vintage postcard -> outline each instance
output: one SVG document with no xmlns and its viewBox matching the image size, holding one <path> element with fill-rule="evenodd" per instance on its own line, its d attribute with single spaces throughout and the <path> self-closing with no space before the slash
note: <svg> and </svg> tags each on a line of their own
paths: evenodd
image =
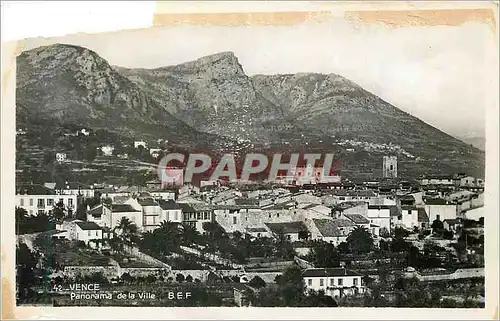
<svg viewBox="0 0 500 321">
<path fill-rule="evenodd" d="M 498 319 L 498 3 L 488 2 L 392 3 L 388 2 L 288 3 L 290 10 L 273 3 L 222 3 L 166 3 L 159 3 L 149 28 L 46 38 L 29 38 L 5 45 L 14 54 L 2 64 L 2 128 L 2 165 L 2 194 L 2 251 L 2 301 L 8 317 L 103 317 L 112 310 L 124 317 L 337 319 L 360 318 L 455 318 Z"/>
</svg>

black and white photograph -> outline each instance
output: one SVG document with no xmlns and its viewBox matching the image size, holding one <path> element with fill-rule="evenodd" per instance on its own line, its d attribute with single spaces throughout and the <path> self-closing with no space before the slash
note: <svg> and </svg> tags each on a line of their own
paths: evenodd
<svg viewBox="0 0 500 321">
<path fill-rule="evenodd" d="M 15 302 L 17 306 L 79 307 L 170 307 L 424 308 L 483 309 L 486 303 L 485 226 L 498 223 L 497 214 L 484 204 L 489 187 L 486 166 L 487 105 L 491 103 L 491 62 L 498 58 L 495 30 L 487 23 L 476 21 L 436 26 L 391 26 L 344 17 L 318 17 L 288 25 L 257 24 L 227 25 L 177 24 L 122 31 L 21 40 L 15 65 L 15 195 L 1 197 L 14 199 L 12 213 L 1 213 L 15 218 Z"/>
</svg>

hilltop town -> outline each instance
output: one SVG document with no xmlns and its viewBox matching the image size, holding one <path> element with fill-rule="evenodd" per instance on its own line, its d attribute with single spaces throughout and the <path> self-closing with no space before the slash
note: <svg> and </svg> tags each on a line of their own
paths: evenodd
<svg viewBox="0 0 500 321">
<path fill-rule="evenodd" d="M 407 153 L 395 145 L 379 146 L 367 145 L 363 148 L 382 148 L 389 154 L 380 159 L 381 176 L 363 180 L 338 176 L 325 178 L 321 168 L 297 170 L 300 177 L 283 176 L 275 181 L 258 181 L 248 182 L 201 179 L 193 184 L 159 180 L 153 166 L 165 152 L 165 140 L 152 147 L 140 140 L 118 150 L 108 145 L 92 147 L 84 152 L 83 160 L 70 153 L 54 151 L 48 154 L 29 149 L 24 154 L 35 158 L 18 159 L 16 210 L 18 304 L 47 303 L 57 305 L 222 306 L 311 306 L 484 307 L 484 180 L 464 173 L 427 175 L 420 177 L 399 177 L 397 155 Z M 149 291 L 155 300 L 118 300 L 108 293 Z M 74 294 L 70 284 L 97 283 L 103 295 Z M 52 176 L 44 173 L 35 177 L 34 163 L 53 164 Z M 64 139 L 89 136 L 87 129 L 79 129 Z M 25 133 L 22 129 L 18 134 L 18 142 L 22 145 Z M 120 174 L 110 178 L 111 167 Z M 176 168 L 181 178 L 184 174 L 183 168 Z M 357 142 L 344 142 L 356 147 Z"/>
</svg>

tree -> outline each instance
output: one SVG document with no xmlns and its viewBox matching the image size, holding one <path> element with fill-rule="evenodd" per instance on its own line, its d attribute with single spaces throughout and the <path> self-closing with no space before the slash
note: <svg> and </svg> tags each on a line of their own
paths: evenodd
<svg viewBox="0 0 500 321">
<path fill-rule="evenodd" d="M 212 239 L 222 239 L 225 234 L 225 230 L 216 222 L 204 222 L 202 226 L 203 228 L 209 235 Z"/>
<path fill-rule="evenodd" d="M 262 288 L 266 286 L 266 282 L 260 277 L 258 276 L 254 276 L 256 277 L 252 278 L 248 284 L 253 287 L 258 289 Z"/>
<path fill-rule="evenodd" d="M 131 246 L 135 245 L 138 242 L 139 238 L 139 233 L 137 225 L 129 220 L 128 218 L 124 217 L 122 217 L 119 223 L 115 228 L 115 231 L 118 236 L 124 244 Z"/>
<path fill-rule="evenodd" d="M 444 225 L 442 221 L 436 218 L 431 225 L 431 227 L 433 231 L 434 234 L 441 234 L 444 229 Z"/>
<path fill-rule="evenodd" d="M 38 258 L 35 253 L 30 250 L 26 244 L 20 243 L 16 250 L 16 277 L 17 291 L 18 295 L 17 300 L 18 303 L 26 303 L 33 298 L 35 292 L 32 290 L 32 286 L 35 284 L 36 278 L 35 272 L 36 270 L 36 266 L 38 262 Z"/>
<path fill-rule="evenodd" d="M 309 239 L 310 235 L 310 232 L 306 230 L 300 230 L 298 234 L 298 238 L 301 240 L 305 240 Z"/>
<path fill-rule="evenodd" d="M 182 283 L 185 279 L 184 275 L 179 273 L 176 275 L 176 280 L 178 283 Z"/>
<path fill-rule="evenodd" d="M 53 209 L 52 214 L 56 222 L 61 222 L 66 215 L 64 205 L 62 201 L 59 202 L 54 205 Z"/>
<path fill-rule="evenodd" d="M 308 256 L 312 258 L 315 267 L 322 267 L 327 268 L 340 267 L 340 259 L 338 251 L 337 251 L 332 243 L 321 242 L 316 245 L 312 250 Z"/>
<path fill-rule="evenodd" d="M 188 275 L 185 279 L 186 282 L 191 282 L 189 283 L 193 282 L 193 277 L 190 275 Z"/>
<path fill-rule="evenodd" d="M 357 227 L 349 234 L 346 241 L 350 248 L 353 253 L 360 254 L 368 253 L 373 250 L 374 244 L 372 236 L 367 229 L 361 227 Z"/>
</svg>

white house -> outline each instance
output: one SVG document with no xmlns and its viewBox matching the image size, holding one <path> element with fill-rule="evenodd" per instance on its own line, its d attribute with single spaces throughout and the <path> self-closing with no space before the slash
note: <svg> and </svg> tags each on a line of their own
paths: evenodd
<svg viewBox="0 0 500 321">
<path fill-rule="evenodd" d="M 76 221 L 75 224 L 76 240 L 86 242 L 84 243 L 88 244 L 90 240 L 102 240 L 103 236 L 103 232 L 101 227 L 97 224 L 94 222 L 90 222 Z"/>
<path fill-rule="evenodd" d="M 182 207 L 173 200 L 171 199 L 169 200 L 158 200 L 158 203 L 161 208 L 161 212 L 160 217 L 159 219 L 160 223 L 164 221 L 177 222 L 182 222 Z"/>
<path fill-rule="evenodd" d="M 353 231 L 356 226 L 353 222 L 347 219 L 313 219 L 308 221 L 308 225 L 311 235 L 311 239 L 316 240 L 322 240 L 326 242 L 331 243 L 337 246 L 341 243 L 346 241 L 349 234 Z"/>
<path fill-rule="evenodd" d="M 335 298 L 338 298 L 346 296 L 361 294 L 365 292 L 365 287 L 362 279 L 363 275 L 353 271 L 348 270 L 344 268 L 315 268 L 311 269 L 306 269 L 303 273 L 303 279 L 306 291 L 312 290 L 317 291 L 323 290 L 325 294 Z"/>
<path fill-rule="evenodd" d="M 272 223 L 264 223 L 267 227 L 273 234 L 276 237 L 282 234 L 285 238 L 291 242 L 299 241 L 301 232 L 309 233 L 307 228 L 303 222 L 298 221 L 294 222 Z"/>
<path fill-rule="evenodd" d="M 391 214 L 391 205 L 368 205 L 367 217 L 372 225 L 374 224 L 380 227 L 381 230 L 385 230 L 390 233 L 391 231 L 391 226 L 390 222 Z"/>
<path fill-rule="evenodd" d="M 419 228 L 428 228 L 429 224 L 429 217 L 424 208 L 417 207 L 413 206 L 401 206 L 401 213 L 397 216 L 391 216 L 391 228 L 399 227 L 403 227 L 410 230 L 416 227 Z"/>
<path fill-rule="evenodd" d="M 156 148 L 151 148 L 149 151 L 150 155 L 154 158 L 158 158 L 160 154 L 162 151 L 162 149 Z"/>
<path fill-rule="evenodd" d="M 142 211 L 134 209 L 131 205 L 127 204 L 113 204 L 109 206 L 101 204 L 91 209 L 87 212 L 87 221 L 94 222 L 102 227 L 106 227 L 110 229 L 114 229 L 120 222 L 123 217 L 128 218 L 132 223 L 136 224 L 140 231 L 141 229 L 142 231 L 143 223 Z"/>
<path fill-rule="evenodd" d="M 25 209 L 29 215 L 51 214 L 54 208 L 57 204 L 61 204 L 64 210 L 69 211 L 76 211 L 77 201 L 77 195 L 57 195 L 51 190 L 42 186 L 38 186 L 37 188 L 33 188 L 30 186 L 25 189 L 20 187 L 15 197 L 16 201 L 16 206 Z"/>
<path fill-rule="evenodd" d="M 211 207 L 206 204 L 202 203 L 180 203 L 179 205 L 181 206 L 183 215 L 183 222 L 195 228 L 201 233 L 204 233 L 205 231 L 202 225 L 207 222 L 211 222 L 215 221 L 213 211 Z"/>
<path fill-rule="evenodd" d="M 474 207 L 463 211 L 463 216 L 464 214 L 465 218 L 472 220 L 479 220 L 482 216 L 484 219 L 484 206 L 477 206 L 479 207 Z"/>
<path fill-rule="evenodd" d="M 67 160 L 67 154 L 62 152 L 57 152 L 59 153 L 56 153 L 55 157 L 57 162 L 63 162 Z"/>
<path fill-rule="evenodd" d="M 144 147 L 142 148 L 147 148 L 147 144 L 146 142 L 141 140 L 142 141 L 134 141 L 134 148 L 138 148 L 140 146 Z"/>
<path fill-rule="evenodd" d="M 106 145 L 101 147 L 101 150 L 104 156 L 111 156 L 113 155 L 114 147 L 115 146 L 110 145 Z"/>
<path fill-rule="evenodd" d="M 128 204 L 134 208 L 134 209 L 142 212 L 142 227 L 144 231 L 151 231 L 157 228 L 161 222 L 160 218 L 162 210 L 159 204 L 151 198 L 131 198 L 124 203 Z"/>
<path fill-rule="evenodd" d="M 460 212 L 458 205 L 450 202 L 443 199 L 425 199 L 425 209 L 429 217 L 431 223 L 437 219 L 441 220 L 448 219 L 455 219 Z"/>
<path fill-rule="evenodd" d="M 152 196 L 156 199 L 169 200 L 175 200 L 176 198 L 176 191 L 172 190 L 150 190 L 149 192 L 151 196 Z"/>
</svg>

